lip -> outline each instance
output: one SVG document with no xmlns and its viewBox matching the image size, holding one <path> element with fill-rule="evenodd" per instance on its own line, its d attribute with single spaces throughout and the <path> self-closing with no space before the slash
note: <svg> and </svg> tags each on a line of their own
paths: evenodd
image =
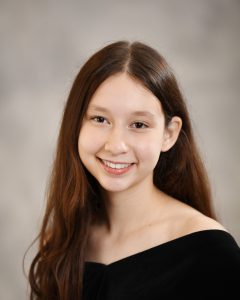
<svg viewBox="0 0 240 300">
<path fill-rule="evenodd" d="M 101 167 L 103 167 L 104 171 L 108 173 L 108 174 L 115 175 L 121 175 L 126 173 L 130 171 L 130 170 L 134 165 L 134 163 L 131 163 L 128 167 L 119 169 L 115 169 L 108 166 L 104 164 L 102 160 L 99 157 L 98 159 L 100 163 Z"/>
<path fill-rule="evenodd" d="M 131 162 L 115 162 L 110 160 L 104 159 L 97 157 L 101 160 L 104 160 L 114 164 L 134 164 Z"/>
</svg>

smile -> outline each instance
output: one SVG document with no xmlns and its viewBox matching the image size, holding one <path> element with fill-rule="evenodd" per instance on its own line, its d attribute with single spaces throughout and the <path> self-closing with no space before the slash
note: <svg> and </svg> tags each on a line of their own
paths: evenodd
<svg viewBox="0 0 240 300">
<path fill-rule="evenodd" d="M 132 164 L 130 163 L 114 163 L 104 160 L 102 160 L 103 163 L 108 166 L 112 168 L 119 169 L 126 168 Z"/>
<path fill-rule="evenodd" d="M 101 163 L 101 165 L 104 169 L 108 173 L 116 175 L 120 175 L 126 173 L 131 169 L 134 164 L 135 163 L 128 163 L 118 164 L 120 163 L 115 164 L 105 160 L 99 159 L 99 160 Z"/>
</svg>

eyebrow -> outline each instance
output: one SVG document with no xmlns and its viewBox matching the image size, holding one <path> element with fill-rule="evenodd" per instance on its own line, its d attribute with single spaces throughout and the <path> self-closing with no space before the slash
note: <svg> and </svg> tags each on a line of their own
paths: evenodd
<svg viewBox="0 0 240 300">
<path fill-rule="evenodd" d="M 156 116 L 152 112 L 146 111 L 136 110 L 138 111 L 135 111 L 131 112 L 131 115 L 138 116 L 144 116 L 149 117 L 154 119 Z M 109 113 L 110 111 L 106 108 L 99 106 L 89 106 L 89 109 L 91 109 L 95 110 Z"/>
</svg>

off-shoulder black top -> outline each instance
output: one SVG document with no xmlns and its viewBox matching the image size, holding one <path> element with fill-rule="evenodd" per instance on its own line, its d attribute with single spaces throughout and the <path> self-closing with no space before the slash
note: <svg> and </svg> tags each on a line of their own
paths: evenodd
<svg viewBox="0 0 240 300">
<path fill-rule="evenodd" d="M 107 265 L 102 263 L 86 261 L 84 266 L 83 291 L 83 300 L 149 300 L 172 299 L 240 299 L 240 249 L 237 243 L 231 234 L 222 230 L 210 229 L 192 233 L 175 239 L 116 261 Z"/>
</svg>

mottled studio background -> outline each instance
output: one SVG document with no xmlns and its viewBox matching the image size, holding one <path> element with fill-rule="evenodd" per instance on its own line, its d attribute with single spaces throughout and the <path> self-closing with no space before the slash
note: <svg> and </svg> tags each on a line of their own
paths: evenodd
<svg viewBox="0 0 240 300">
<path fill-rule="evenodd" d="M 53 1 L 7 0 L 0 2 L 0 180 L 0 233 L 1 237 L 0 244 L 0 296 L 2 300 L 27 299 L 27 283 L 22 272 L 22 260 L 24 252 L 37 233 L 43 211 L 45 186 L 53 155 L 63 106 L 74 78 L 84 61 L 97 50 L 109 43 L 121 39 L 138 40 L 148 43 L 160 51 L 174 69 L 188 103 L 195 131 L 212 183 L 215 207 L 223 224 L 240 243 L 240 150 L 239 101 L 240 87 L 240 42 L 239 38 L 240 20 L 240 1 L 235 0 L 181 0 L 151 1 L 137 0 Z M 28 256 L 26 263 L 27 268 L 34 250 Z"/>
</svg>

